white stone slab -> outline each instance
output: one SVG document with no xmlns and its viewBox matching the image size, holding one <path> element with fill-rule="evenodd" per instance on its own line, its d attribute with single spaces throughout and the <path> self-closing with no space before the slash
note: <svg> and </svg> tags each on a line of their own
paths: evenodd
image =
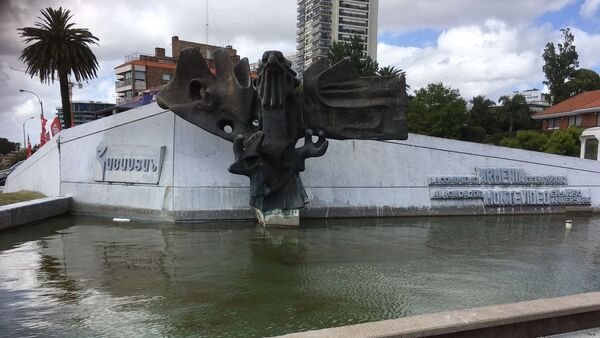
<svg viewBox="0 0 600 338">
<path fill-rule="evenodd" d="M 248 207 L 249 181 L 247 177 L 230 174 L 227 170 L 233 161 L 232 144 L 215 136 L 160 108 L 155 103 L 147 106 L 105 118 L 61 132 L 59 142 L 37 153 L 9 178 L 7 186 L 12 191 L 27 188 L 51 195 L 73 195 L 73 206 L 79 211 L 108 210 L 123 216 L 140 214 L 188 221 L 201 218 L 252 218 L 253 210 Z M 541 205 L 485 206 L 483 199 L 432 199 L 434 189 L 554 189 L 558 186 L 523 187 L 518 185 L 448 186 L 430 185 L 430 176 L 477 176 L 477 168 L 517 168 L 534 176 L 565 176 L 568 184 L 557 188 L 579 190 L 589 199 L 590 205 L 572 206 L 584 210 L 600 210 L 600 162 L 488 145 L 410 134 L 407 141 L 332 141 L 324 157 L 306 160 L 306 170 L 301 175 L 311 202 L 301 213 L 306 217 L 375 216 L 520 213 L 529 212 L 564 212 L 568 207 Z M 96 150 L 102 145 L 121 145 L 165 148 L 160 177 L 156 183 L 133 178 L 98 181 Z M 37 176 L 42 167 L 50 172 L 47 180 L 30 183 L 27 178 Z"/>
<path fill-rule="evenodd" d="M 159 184 L 166 147 L 167 146 L 121 145 L 110 144 L 108 145 L 99 145 L 96 151 L 95 182 L 117 182 L 124 183 L 155 184 Z"/>
</svg>

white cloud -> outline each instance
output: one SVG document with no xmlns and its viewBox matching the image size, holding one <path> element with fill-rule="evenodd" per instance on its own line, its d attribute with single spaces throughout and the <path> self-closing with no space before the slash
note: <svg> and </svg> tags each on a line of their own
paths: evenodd
<svg viewBox="0 0 600 338">
<path fill-rule="evenodd" d="M 504 22 L 510 25 L 529 23 L 534 19 L 547 12 L 558 11 L 576 0 L 514 0 L 492 1 L 454 0 L 421 0 L 417 1 L 409 0 L 380 0 L 379 11 L 379 31 L 399 34 L 423 28 L 446 29 L 462 25 L 479 25 L 491 18 Z"/>
<path fill-rule="evenodd" d="M 574 44 L 579 55 L 580 67 L 587 68 L 592 68 L 600 66 L 600 58 L 598 57 L 600 54 L 600 34 L 594 35 L 577 28 L 571 27 L 572 32 L 575 38 Z"/>
<path fill-rule="evenodd" d="M 463 97 L 468 98 L 482 94 L 494 99 L 499 95 L 509 92 L 514 88 L 523 89 L 529 88 L 543 81 L 541 52 L 551 32 L 549 27 L 519 26 L 511 26 L 496 20 L 488 20 L 484 25 L 460 26 L 443 31 L 438 38 L 436 47 L 417 48 L 393 46 L 379 43 L 378 58 L 381 65 L 391 64 L 406 70 L 408 81 L 412 89 L 418 89 L 430 83 L 440 82 L 460 90 Z"/>
<path fill-rule="evenodd" d="M 593 17 L 596 13 L 600 7 L 600 0 L 585 0 L 585 1 L 580 8 L 580 12 L 579 13 L 582 17 L 589 18 Z"/>
</svg>

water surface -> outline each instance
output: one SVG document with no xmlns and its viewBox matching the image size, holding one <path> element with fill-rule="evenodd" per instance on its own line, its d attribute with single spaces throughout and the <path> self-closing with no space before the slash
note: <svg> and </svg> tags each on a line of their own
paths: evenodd
<svg viewBox="0 0 600 338">
<path fill-rule="evenodd" d="M 106 219 L 67 217 L 0 233 L 0 336 L 17 337 L 39 336 L 72 337 L 92 336 L 257 337 L 485 305 L 559 296 L 600 290 L 600 216 L 568 216 L 574 223 L 571 231 L 564 228 L 565 215 L 544 216 L 412 218 L 309 221 L 306 228 L 265 230 L 252 223 L 173 224 L 114 223 Z"/>
</svg>

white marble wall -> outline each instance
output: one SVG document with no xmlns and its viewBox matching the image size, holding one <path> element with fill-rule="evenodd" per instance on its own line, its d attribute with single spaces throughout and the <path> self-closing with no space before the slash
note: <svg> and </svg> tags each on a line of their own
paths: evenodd
<svg viewBox="0 0 600 338">
<path fill-rule="evenodd" d="M 226 170 L 233 161 L 232 144 L 225 141 L 152 104 L 61 132 L 59 141 L 44 147 L 9 177 L 6 192 L 24 189 L 40 191 L 51 196 L 63 195 L 72 196 L 75 210 L 79 212 L 104 213 L 166 219 L 191 220 L 202 218 L 247 218 L 253 215 L 247 204 L 249 180 L 245 177 L 231 174 Z M 600 209 L 600 162 L 439 138 L 410 134 L 407 141 L 331 141 L 325 157 L 307 160 L 307 169 L 301 175 L 311 200 L 303 215 L 316 217 L 335 216 L 430 214 L 474 213 L 497 213 L 528 212 L 517 208 L 484 208 L 481 200 L 430 200 L 428 176 L 443 175 L 447 176 L 474 175 L 476 167 L 521 167 L 530 175 L 563 175 L 568 177 L 570 187 L 591 191 L 592 208 Z M 167 146 L 160 184 L 113 184 L 94 181 L 96 147 L 101 143 L 112 144 Z M 536 207 L 532 212 L 553 212 L 562 210 Z M 43 170 L 45 179 L 38 179 Z"/>
</svg>

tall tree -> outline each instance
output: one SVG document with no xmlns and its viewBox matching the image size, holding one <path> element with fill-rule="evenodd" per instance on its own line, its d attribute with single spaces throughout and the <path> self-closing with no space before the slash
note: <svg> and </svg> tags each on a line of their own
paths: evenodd
<svg viewBox="0 0 600 338">
<path fill-rule="evenodd" d="M 39 21 L 34 23 L 34 27 L 26 27 L 17 29 L 27 45 L 22 52 L 20 58 L 27 66 L 26 71 L 33 77 L 38 75 L 42 83 L 54 83 L 55 79 L 59 79 L 64 124 L 63 128 L 69 128 L 71 119 L 71 106 L 69 94 L 69 77 L 73 76 L 77 82 L 87 81 L 97 76 L 98 62 L 89 45 L 97 43 L 98 39 L 86 28 L 74 28 L 74 23 L 70 22 L 72 15 L 70 11 L 59 6 L 58 10 L 48 8 L 41 10 L 42 17 L 37 17 Z"/>
<path fill-rule="evenodd" d="M 10 142 L 8 139 L 4 138 L 0 138 L 0 154 L 7 154 L 17 149 L 17 143 Z"/>
<path fill-rule="evenodd" d="M 581 68 L 576 71 L 572 80 L 567 83 L 568 88 L 571 96 L 577 95 L 586 91 L 599 90 L 600 88 L 600 75 L 591 69 L 587 69 Z"/>
<path fill-rule="evenodd" d="M 385 67 L 381 67 L 377 72 L 378 75 L 405 75 L 405 72 L 401 69 L 397 68 L 394 66 L 383 66 Z"/>
<path fill-rule="evenodd" d="M 461 137 L 461 132 L 468 122 L 468 118 L 466 106 L 466 102 L 460 95 L 459 91 L 443 85 L 443 83 L 436 83 L 420 89 L 415 92 L 415 97 L 409 102 L 407 118 L 409 131 L 420 134 L 457 139 Z"/>
<path fill-rule="evenodd" d="M 514 130 L 515 124 L 522 128 L 527 128 L 532 126 L 532 120 L 530 114 L 530 110 L 523 95 L 517 94 L 511 97 L 506 95 L 499 97 L 499 102 L 502 106 L 499 110 L 499 120 L 508 125 L 508 131 L 511 132 Z"/>
<path fill-rule="evenodd" d="M 555 45 L 551 42 L 547 43 L 543 53 L 543 58 L 545 62 L 543 69 L 547 80 L 543 82 L 549 87 L 551 96 L 553 97 L 553 104 L 561 102 L 570 97 L 570 92 L 566 82 L 574 78 L 576 70 L 579 65 L 577 52 L 574 44 L 574 37 L 569 28 L 561 29 L 563 37 L 563 42 L 558 44 L 558 52 Z"/>
<path fill-rule="evenodd" d="M 482 95 L 479 95 L 470 100 L 472 107 L 470 111 L 470 124 L 473 126 L 478 126 L 484 128 L 487 133 L 491 134 L 497 131 L 498 128 L 496 118 L 490 107 L 495 106 L 495 103 L 491 100 Z"/>
<path fill-rule="evenodd" d="M 349 41 L 335 41 L 332 43 L 328 52 L 328 56 L 329 60 L 332 65 L 342 60 L 349 56 L 359 75 L 364 76 L 371 76 L 376 74 L 379 68 L 378 63 L 365 53 L 365 45 L 363 40 L 360 36 L 355 34 L 351 37 Z"/>
</svg>

